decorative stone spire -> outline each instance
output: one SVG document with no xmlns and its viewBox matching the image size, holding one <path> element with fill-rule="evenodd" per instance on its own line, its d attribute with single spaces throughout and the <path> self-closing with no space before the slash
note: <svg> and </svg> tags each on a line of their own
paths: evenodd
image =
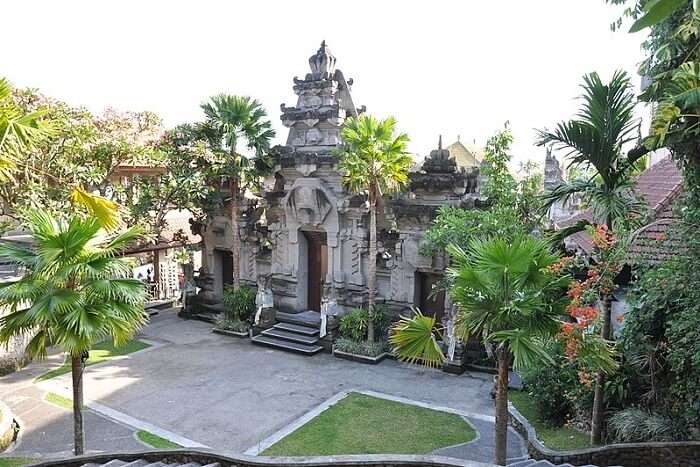
<svg viewBox="0 0 700 467">
<path fill-rule="evenodd" d="M 327 79 L 333 75 L 336 59 L 332 54 L 325 41 L 325 39 L 316 53 L 309 58 L 309 62 L 312 73 L 311 74 L 311 79 Z"/>
<path fill-rule="evenodd" d="M 435 173 L 448 173 L 456 171 L 456 164 L 454 158 L 451 157 L 449 150 L 442 148 L 442 136 L 439 134 L 438 149 L 431 151 L 429 157 L 425 159 L 423 166 L 423 171 Z"/>
</svg>

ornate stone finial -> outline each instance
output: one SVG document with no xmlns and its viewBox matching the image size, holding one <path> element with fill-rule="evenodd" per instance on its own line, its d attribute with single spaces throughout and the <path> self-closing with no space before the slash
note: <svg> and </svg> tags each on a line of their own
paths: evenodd
<svg viewBox="0 0 700 467">
<path fill-rule="evenodd" d="M 460 142 L 461 137 L 462 136 L 458 134 L 457 137 L 457 142 Z"/>
<path fill-rule="evenodd" d="M 320 47 L 316 53 L 309 58 L 309 62 L 312 73 L 311 74 L 312 79 L 326 79 L 333 74 L 336 59 L 332 54 L 330 50 L 327 46 L 325 40 L 323 40 Z"/>
<path fill-rule="evenodd" d="M 439 137 L 438 150 L 442 150 L 442 136 L 440 133 Z"/>
</svg>

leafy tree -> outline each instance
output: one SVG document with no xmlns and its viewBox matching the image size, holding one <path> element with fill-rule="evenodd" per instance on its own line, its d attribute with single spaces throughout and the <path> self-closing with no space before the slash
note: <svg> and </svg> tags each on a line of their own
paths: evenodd
<svg viewBox="0 0 700 467">
<path fill-rule="evenodd" d="M 551 360 L 542 343 L 559 331 L 564 301 L 561 296 L 568 279 L 552 272 L 551 268 L 557 261 L 557 256 L 551 253 L 545 241 L 529 236 L 519 236 L 512 239 L 496 238 L 472 240 L 466 250 L 454 245 L 448 248 L 453 264 L 448 270 L 451 282 L 450 293 L 458 311 L 457 320 L 458 333 L 465 341 L 472 335 L 480 336 L 489 351 L 496 358 L 498 369 L 496 388 L 496 441 L 495 464 L 504 465 L 506 461 L 508 381 L 508 371 L 512 363 L 518 369 L 530 367 L 543 360 Z M 419 313 L 415 318 L 404 318 L 394 327 L 390 341 L 399 359 L 435 364 L 444 359 L 435 342 L 434 320 L 428 321 Z"/>
<path fill-rule="evenodd" d="M 22 155 L 32 148 L 44 137 L 49 133 L 49 129 L 42 120 L 42 111 L 27 112 L 15 103 L 12 94 L 13 89 L 5 78 L 0 78 L 0 182 L 5 183 L 13 180 L 13 174 L 17 168 L 18 161 Z"/>
<path fill-rule="evenodd" d="M 506 123 L 505 128 L 492 136 L 487 142 L 484 152 L 484 160 L 482 165 L 488 178 L 483 193 L 488 197 L 486 206 L 475 209 L 466 209 L 454 207 L 442 207 L 425 236 L 421 245 L 421 254 L 428 256 L 443 251 L 451 244 L 466 246 L 475 236 L 513 238 L 519 235 L 527 234 L 541 227 L 539 211 L 541 204 L 539 197 L 542 186 L 542 176 L 536 165 L 531 162 L 524 164 L 521 168 L 522 177 L 517 181 L 508 169 L 511 158 L 509 153 L 513 140 L 511 131 Z"/>
<path fill-rule="evenodd" d="M 228 179 L 230 196 L 231 224 L 233 235 L 233 284 L 236 291 L 240 286 L 240 243 L 239 220 L 240 203 L 246 190 L 257 187 L 261 182 L 261 175 L 271 168 L 265 157 L 275 133 L 264 109 L 258 101 L 247 97 L 221 94 L 210 98 L 210 102 L 201 105 L 206 120 L 200 129 L 215 154 L 225 158 L 226 162 L 221 168 L 220 174 Z M 243 139 L 248 149 L 254 151 L 254 158 L 250 159 L 237 151 L 240 139 Z"/>
<path fill-rule="evenodd" d="M 550 145 L 566 150 L 572 166 L 581 166 L 594 169 L 594 175 L 587 179 L 578 179 L 563 183 L 544 195 L 544 209 L 548 210 L 555 202 L 569 199 L 572 195 L 581 194 L 585 203 L 592 208 L 594 223 L 603 224 L 613 233 L 630 224 L 631 220 L 643 213 L 643 203 L 632 194 L 637 161 L 648 152 L 645 148 L 636 148 L 624 155 L 623 148 L 635 142 L 639 123 L 634 117 L 634 96 L 629 78 L 625 72 L 617 71 L 608 84 L 604 84 L 596 73 L 585 75 L 582 96 L 583 105 L 576 118 L 558 124 L 554 130 L 538 130 L 538 145 Z M 591 440 L 594 445 L 602 442 L 603 411 L 603 388 L 605 373 L 601 370 L 597 376 L 592 421 Z M 604 313 L 600 335 L 607 340 L 611 339 L 611 291 L 602 297 Z M 562 230 L 561 235 L 568 235 L 585 227 L 589 222 L 581 221 L 571 228 Z"/>
<path fill-rule="evenodd" d="M 59 346 L 71 360 L 73 391 L 75 455 L 83 454 L 84 449 L 84 434 L 82 413 L 83 391 L 83 359 L 95 343 L 111 338 L 116 346 L 126 343 L 146 320 L 144 311 L 145 291 L 142 282 L 130 278 L 131 270 L 126 259 L 114 257 L 140 235 L 137 229 L 129 229 L 120 234 L 107 237 L 97 219 L 72 217 L 67 221 L 57 219 L 45 211 L 34 210 L 28 213 L 27 223 L 33 239 L 31 246 L 22 246 L 8 242 L 0 242 L 0 257 L 21 266 L 26 272 L 19 281 L 0 284 L 0 306 L 9 308 L 10 313 L 0 317 L 0 343 L 6 344 L 16 335 L 33 334 L 26 351 L 33 357 L 45 358 L 49 346 Z"/>
<path fill-rule="evenodd" d="M 355 118 L 351 118 L 346 121 L 341 133 L 343 145 L 338 152 L 341 157 L 339 169 L 343 174 L 343 183 L 352 192 L 366 194 L 368 198 L 370 223 L 369 227 L 368 284 L 368 309 L 370 314 L 368 324 L 368 341 L 373 343 L 375 338 L 374 319 L 376 292 L 377 224 L 377 206 L 383 196 L 403 189 L 408 181 L 408 173 L 412 159 L 405 149 L 409 140 L 407 135 L 403 133 L 396 135 L 396 122 L 393 116 L 381 121 L 370 115 L 363 114 Z"/>
</svg>

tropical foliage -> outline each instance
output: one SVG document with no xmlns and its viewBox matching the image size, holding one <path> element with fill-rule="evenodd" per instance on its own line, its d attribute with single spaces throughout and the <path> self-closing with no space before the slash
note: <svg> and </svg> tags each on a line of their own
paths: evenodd
<svg viewBox="0 0 700 467">
<path fill-rule="evenodd" d="M 376 303 L 377 220 L 377 210 L 383 196 L 402 190 L 408 182 L 408 172 L 413 159 L 407 152 L 406 146 L 409 140 L 407 135 L 403 133 L 396 135 L 396 122 L 393 116 L 381 121 L 365 113 L 357 117 L 349 118 L 343 127 L 342 132 L 343 145 L 338 151 L 340 158 L 339 169 L 343 174 L 343 182 L 347 189 L 367 196 L 369 207 L 369 241 L 367 285 L 368 289 L 368 308 L 370 316 L 368 323 L 368 342 L 374 342 L 375 334 L 373 314 Z"/>
<path fill-rule="evenodd" d="M 484 150 L 484 159 L 482 166 L 487 179 L 483 192 L 488 197 L 487 204 L 477 209 L 467 209 L 446 206 L 441 207 L 436 218 L 427 232 L 421 245 L 421 253 L 427 256 L 442 252 L 451 244 L 466 245 L 475 237 L 492 237 L 513 238 L 519 235 L 527 234 L 541 228 L 540 201 L 539 196 L 543 181 L 539 166 L 531 162 L 521 165 L 521 176 L 517 181 L 509 169 L 511 161 L 510 150 L 513 140 L 511 131 L 507 124 L 504 129 L 496 133 L 488 140 Z"/>
<path fill-rule="evenodd" d="M 28 334 L 32 336 L 26 349 L 31 357 L 46 357 L 47 347 L 56 345 L 70 357 L 73 379 L 73 402 L 75 426 L 75 453 L 82 454 L 84 447 L 82 412 L 82 381 L 83 361 L 94 344 L 110 338 L 116 346 L 127 343 L 146 320 L 144 310 L 145 290 L 141 281 L 131 279 L 131 269 L 127 260 L 114 257 L 139 236 L 139 230 L 133 228 L 116 235 L 106 235 L 97 219 L 73 217 L 68 220 L 57 219 L 45 211 L 34 210 L 28 213 L 27 225 L 31 233 L 32 242 L 28 247 L 9 242 L 0 242 L 0 258 L 17 264 L 26 272 L 19 281 L 0 284 L 0 306 L 8 309 L 9 313 L 0 318 L 0 343 L 6 344 L 16 335 Z"/>
<path fill-rule="evenodd" d="M 597 73 L 586 74 L 583 79 L 582 106 L 575 119 L 558 123 L 554 130 L 538 130 L 538 145 L 549 145 L 562 150 L 572 166 L 581 166 L 594 169 L 593 176 L 587 179 L 579 179 L 563 183 L 543 196 L 545 203 L 543 209 L 548 210 L 555 202 L 564 201 L 575 195 L 582 195 L 584 203 L 592 209 L 594 222 L 611 226 L 629 221 L 632 214 L 643 214 L 643 205 L 633 194 L 633 175 L 637 169 L 636 165 L 647 151 L 643 149 L 635 149 L 625 154 L 623 150 L 636 143 L 639 122 L 634 116 L 635 99 L 630 80 L 625 72 L 617 71 L 607 85 L 603 83 Z"/>
<path fill-rule="evenodd" d="M 220 94 L 212 97 L 201 106 L 205 116 L 205 121 L 199 128 L 203 138 L 207 141 L 212 152 L 223 161 L 217 173 L 228 180 L 231 224 L 233 236 L 233 285 L 236 289 L 240 287 L 240 237 L 239 226 L 240 204 L 243 196 L 247 190 L 259 187 L 262 175 L 269 171 L 270 165 L 266 158 L 270 143 L 275 133 L 264 109 L 258 101 L 247 97 Z M 239 152 L 242 147 L 241 141 L 248 150 L 253 151 L 253 157 L 249 158 Z"/>
<path fill-rule="evenodd" d="M 447 247 L 453 264 L 448 270 L 451 284 L 449 291 L 457 309 L 457 327 L 459 335 L 464 342 L 471 336 L 479 336 L 498 363 L 496 402 L 496 463 L 505 464 L 506 456 L 508 371 L 511 365 L 519 369 L 531 367 L 540 362 L 552 360 L 543 344 L 559 332 L 565 302 L 562 293 L 569 281 L 551 270 L 559 258 L 550 252 L 546 241 L 523 235 L 512 239 L 497 238 L 472 240 L 466 249 L 453 245 Z M 401 359 L 436 364 L 441 362 L 444 357 L 438 355 L 435 343 L 434 319 L 417 314 L 415 318 L 402 320 L 393 329 L 392 342 L 395 354 Z"/>
</svg>

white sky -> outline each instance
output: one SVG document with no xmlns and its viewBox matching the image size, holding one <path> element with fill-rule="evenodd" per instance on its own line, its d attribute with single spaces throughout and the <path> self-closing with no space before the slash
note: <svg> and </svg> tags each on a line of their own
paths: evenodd
<svg viewBox="0 0 700 467">
<path fill-rule="evenodd" d="M 295 105 L 291 78 L 308 73 L 308 58 L 325 38 L 346 78 L 352 77 L 354 101 L 379 117 L 394 115 L 411 140 L 410 150 L 423 155 L 436 147 L 439 133 L 448 144 L 457 138 L 480 145 L 508 119 L 517 138 L 513 153 L 518 160 L 544 158 L 544 149 L 533 146 L 534 130 L 573 115 L 582 74 L 595 70 L 607 79 L 617 67 L 636 74 L 642 36 L 608 30 L 618 11 L 601 0 L 523 0 L 318 1 L 314 0 L 182 1 L 48 1 L 26 0 L 3 3 L 1 72 L 17 86 L 37 87 L 44 93 L 99 112 L 109 105 L 121 110 L 152 110 L 160 115 L 168 126 L 201 118 L 199 104 L 209 95 L 221 92 L 253 96 L 263 102 L 278 133 L 277 142 L 284 143 L 288 132 L 279 121 L 279 104 Z"/>
</svg>

